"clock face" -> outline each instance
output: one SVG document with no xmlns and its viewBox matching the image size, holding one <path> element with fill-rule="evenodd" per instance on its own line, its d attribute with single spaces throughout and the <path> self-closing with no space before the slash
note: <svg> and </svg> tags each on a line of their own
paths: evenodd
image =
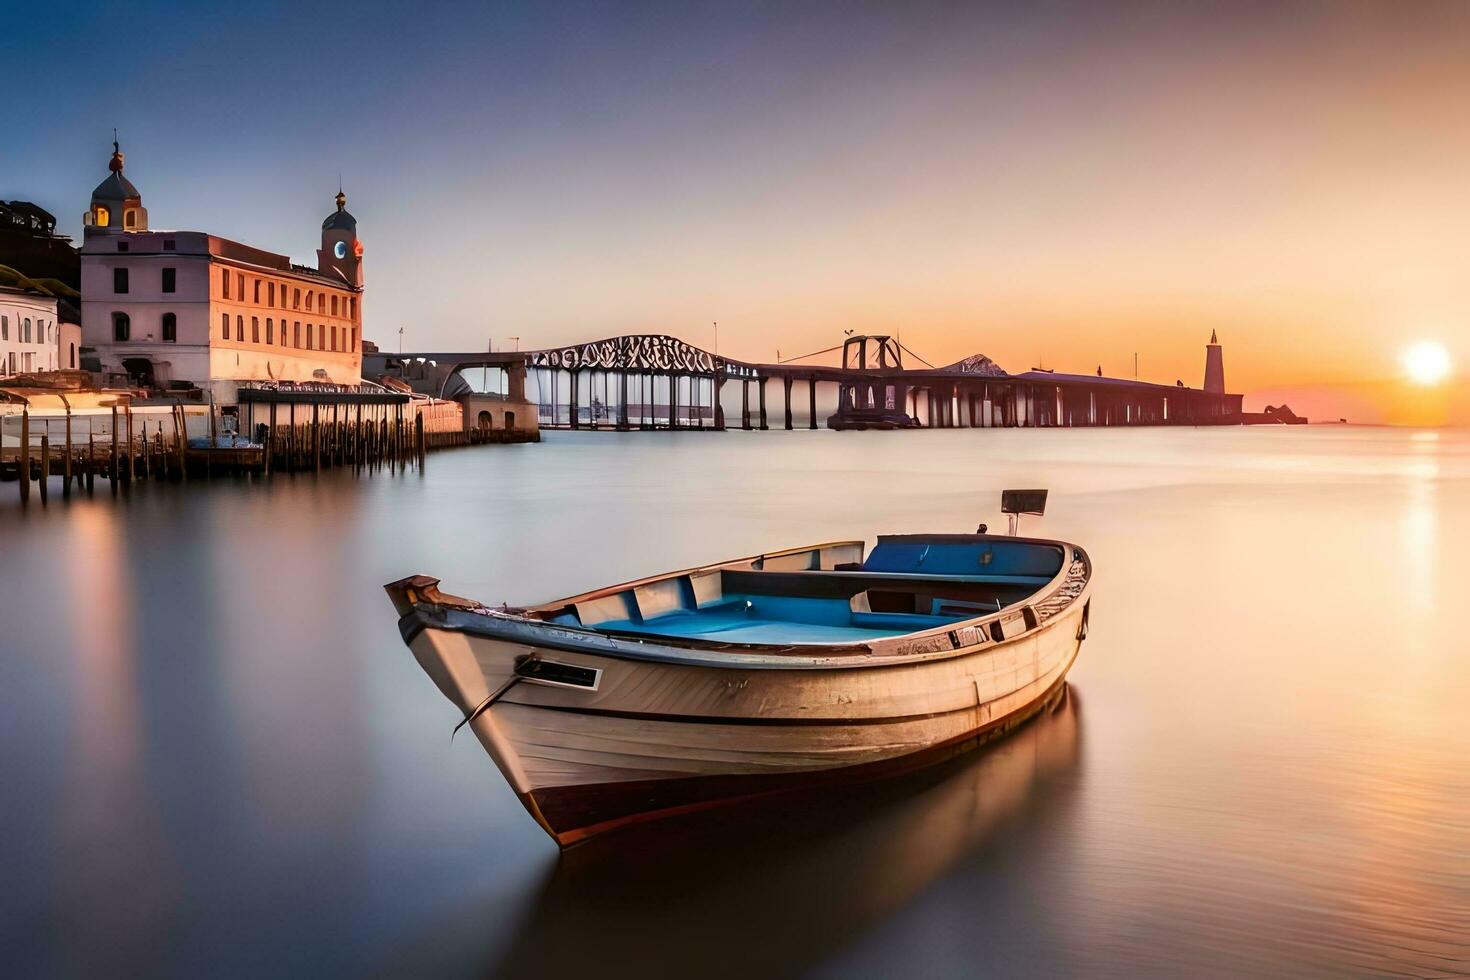
<svg viewBox="0 0 1470 980">
<path fill-rule="evenodd" d="M 333 254 L 338 259 L 344 259 L 347 255 L 347 245 L 345 241 L 337 241 L 333 247 Z"/>
</svg>

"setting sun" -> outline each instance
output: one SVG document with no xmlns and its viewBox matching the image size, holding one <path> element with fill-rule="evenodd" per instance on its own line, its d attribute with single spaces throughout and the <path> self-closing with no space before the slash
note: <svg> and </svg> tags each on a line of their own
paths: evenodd
<svg viewBox="0 0 1470 980">
<path fill-rule="evenodd" d="M 1430 386 L 1439 384 L 1450 374 L 1452 367 L 1451 358 L 1446 348 L 1438 342 L 1425 340 L 1417 342 L 1404 350 L 1401 360 L 1403 368 L 1408 378 L 1415 384 Z"/>
</svg>

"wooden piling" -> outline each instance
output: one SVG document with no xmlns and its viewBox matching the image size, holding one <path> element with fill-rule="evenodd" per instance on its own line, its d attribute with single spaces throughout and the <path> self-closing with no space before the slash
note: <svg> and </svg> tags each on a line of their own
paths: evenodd
<svg viewBox="0 0 1470 980">
<path fill-rule="evenodd" d="M 63 461 L 63 498 L 69 498 L 71 490 L 73 453 L 71 414 L 70 407 L 64 396 L 61 397 L 66 408 L 65 429 L 65 453 Z"/>
<path fill-rule="evenodd" d="M 111 437 L 111 447 L 109 459 L 110 483 L 112 491 L 116 493 L 119 476 L 119 433 L 118 429 L 119 413 L 115 403 L 111 408 L 112 414 Z"/>
<path fill-rule="evenodd" d="M 126 428 L 126 436 L 124 442 L 125 464 L 123 474 L 125 482 L 131 482 L 135 474 L 135 462 L 133 450 L 133 431 L 131 421 L 131 407 L 129 402 L 124 408 L 124 421 Z"/>
<path fill-rule="evenodd" d="M 272 402 L 269 411 L 268 432 L 264 447 L 264 457 L 263 466 L 265 475 L 269 476 L 271 472 L 273 450 L 276 437 L 276 403 Z"/>
<path fill-rule="evenodd" d="M 422 414 L 415 414 L 415 436 L 417 464 L 422 473 L 426 459 L 426 436 Z"/>
<path fill-rule="evenodd" d="M 30 491 L 29 422 L 28 409 L 23 408 L 21 418 L 21 429 L 18 462 L 19 494 L 22 505 L 28 503 Z"/>
<path fill-rule="evenodd" d="M 46 503 L 48 496 L 50 469 L 50 452 L 49 435 L 44 432 L 41 437 L 39 474 L 40 497 L 42 504 Z"/>
<path fill-rule="evenodd" d="M 89 417 L 88 434 L 88 458 L 85 470 L 85 485 L 89 495 L 93 492 L 96 468 L 96 456 L 94 435 L 91 426 L 91 417 Z"/>
<path fill-rule="evenodd" d="M 177 404 L 176 440 L 178 470 L 181 480 L 187 481 L 187 418 L 182 404 Z"/>
<path fill-rule="evenodd" d="M 209 396 L 209 425 L 208 429 L 209 449 L 204 454 L 206 479 L 212 479 L 212 459 L 217 437 L 216 412 L 211 389 Z"/>
</svg>

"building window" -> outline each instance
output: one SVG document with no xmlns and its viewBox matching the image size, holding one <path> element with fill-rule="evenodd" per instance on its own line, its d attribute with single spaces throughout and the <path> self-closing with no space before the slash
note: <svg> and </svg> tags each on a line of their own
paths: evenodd
<svg viewBox="0 0 1470 980">
<path fill-rule="evenodd" d="M 282 283 L 280 286 L 280 309 L 287 309 L 288 299 L 287 295 L 288 291 L 286 284 Z"/>
<path fill-rule="evenodd" d="M 273 318 L 267 318 L 266 323 L 265 342 L 268 345 L 273 343 Z"/>
<path fill-rule="evenodd" d="M 130 243 L 125 241 L 118 241 L 116 250 L 119 252 L 128 252 Z"/>
<path fill-rule="evenodd" d="M 242 315 L 236 315 L 236 339 L 239 343 L 244 341 L 244 324 Z"/>
<path fill-rule="evenodd" d="M 114 290 L 115 294 L 127 294 L 129 290 L 128 268 L 114 268 L 113 272 L 114 286 Z"/>
<path fill-rule="evenodd" d="M 357 348 L 357 328 L 353 327 L 350 330 L 350 351 L 356 354 Z"/>
<path fill-rule="evenodd" d="M 230 285 L 230 274 L 228 270 L 222 270 L 222 297 L 228 300 L 231 296 Z"/>
<path fill-rule="evenodd" d="M 349 297 L 349 318 L 355 321 L 357 316 L 357 302 L 355 297 Z"/>
<path fill-rule="evenodd" d="M 0 340 L 9 340 L 8 331 L 9 324 L 8 321 L 8 316 L 0 316 Z"/>
<path fill-rule="evenodd" d="M 273 307 L 275 306 L 275 292 L 276 286 L 274 282 L 269 282 L 267 289 L 267 294 L 268 298 L 267 305 Z"/>
<path fill-rule="evenodd" d="M 260 343 L 259 318 L 253 316 L 251 319 L 251 343 Z"/>
<path fill-rule="evenodd" d="M 292 307 L 294 309 L 300 309 L 301 303 L 301 292 L 299 288 L 293 290 Z"/>
<path fill-rule="evenodd" d="M 318 294 L 318 313 L 324 315 L 326 311 L 326 298 L 325 294 Z"/>
<path fill-rule="evenodd" d="M 125 228 L 132 228 L 136 227 L 136 223 L 137 214 L 136 210 L 130 209 L 125 211 Z"/>
<path fill-rule="evenodd" d="M 297 320 L 294 324 L 294 329 L 293 346 L 299 349 L 301 346 L 301 322 Z"/>
<path fill-rule="evenodd" d="M 175 251 L 175 239 L 163 239 L 163 251 Z"/>
<path fill-rule="evenodd" d="M 171 267 L 164 267 L 162 270 L 162 292 L 167 293 L 174 293 L 176 290 L 176 269 Z"/>
<path fill-rule="evenodd" d="M 224 313 L 222 316 L 222 339 L 228 340 L 230 335 L 229 325 L 230 326 L 228 313 Z"/>
<path fill-rule="evenodd" d="M 116 312 L 113 315 L 113 322 L 114 338 L 115 342 L 127 342 L 130 338 L 130 319 L 126 313 Z"/>
<path fill-rule="evenodd" d="M 176 342 L 177 338 L 177 327 L 176 314 L 170 312 L 162 314 L 162 322 L 161 327 L 163 342 Z"/>
<path fill-rule="evenodd" d="M 20 337 L 22 343 L 31 343 L 32 322 L 29 318 L 24 318 Z"/>
<path fill-rule="evenodd" d="M 305 298 L 305 307 L 308 313 L 310 312 L 312 307 L 313 291 L 307 290 Z"/>
<path fill-rule="evenodd" d="M 253 303 L 260 304 L 261 280 L 257 278 L 253 280 Z"/>
<path fill-rule="evenodd" d="M 314 349 L 313 336 L 313 325 L 308 322 L 306 326 L 306 349 Z"/>
<path fill-rule="evenodd" d="M 242 273 L 237 273 L 236 278 L 236 282 L 238 297 L 242 302 L 245 298 L 245 290 L 244 277 Z"/>
<path fill-rule="evenodd" d="M 331 310 L 331 315 L 335 317 L 338 315 L 338 296 L 333 295 L 330 302 Z"/>
<path fill-rule="evenodd" d="M 93 217 L 93 223 L 95 226 L 104 227 L 110 224 L 110 212 L 107 207 L 99 205 L 95 207 Z"/>
<path fill-rule="evenodd" d="M 76 345 L 73 343 L 69 345 L 69 366 L 72 370 L 76 368 Z"/>
</svg>

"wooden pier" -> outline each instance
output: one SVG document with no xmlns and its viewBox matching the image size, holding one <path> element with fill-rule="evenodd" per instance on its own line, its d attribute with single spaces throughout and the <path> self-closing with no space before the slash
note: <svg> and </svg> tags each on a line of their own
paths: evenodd
<svg viewBox="0 0 1470 980">
<path fill-rule="evenodd" d="M 20 502 L 28 504 L 34 495 L 44 504 L 54 491 L 68 499 L 73 492 L 93 493 L 100 478 L 114 495 L 137 480 L 185 481 L 241 474 L 268 476 L 274 473 L 344 469 L 398 472 L 423 468 L 430 450 L 503 441 L 496 432 L 431 427 L 407 396 L 386 404 L 380 396 L 354 401 L 340 394 L 306 406 L 279 391 L 276 398 L 252 398 L 238 406 L 240 434 L 223 431 L 223 416 L 202 405 L 181 403 L 145 414 L 121 398 L 103 414 L 35 413 L 27 407 L 5 417 L 7 437 L 15 430 L 15 444 L 0 448 L 0 480 L 16 480 Z"/>
</svg>

